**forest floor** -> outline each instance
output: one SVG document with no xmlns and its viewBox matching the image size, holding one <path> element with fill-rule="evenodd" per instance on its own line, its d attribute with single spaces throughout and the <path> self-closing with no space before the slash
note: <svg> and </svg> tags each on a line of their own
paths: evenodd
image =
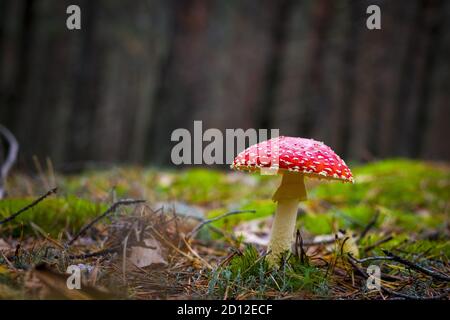
<svg viewBox="0 0 450 320">
<path fill-rule="evenodd" d="M 177 171 L 137 168 L 121 168 L 88 171 L 77 175 L 63 176 L 41 166 L 37 175 L 31 176 L 17 173 L 9 178 L 9 197 L 0 203 L 0 299 L 101 299 L 108 298 L 143 299 L 450 299 L 450 167 L 441 164 L 396 159 L 351 166 L 356 181 L 355 185 L 307 179 L 308 200 L 300 204 L 297 222 L 298 231 L 292 255 L 286 256 L 279 270 L 270 270 L 264 259 L 275 205 L 270 199 L 279 182 L 279 177 L 200 169 Z M 67 289 L 67 267 L 77 265 L 82 273 L 82 290 Z M 373 282 L 372 270 L 381 274 L 381 287 L 377 289 L 367 285 Z M 49 191 L 57 185 L 57 192 Z"/>
</svg>

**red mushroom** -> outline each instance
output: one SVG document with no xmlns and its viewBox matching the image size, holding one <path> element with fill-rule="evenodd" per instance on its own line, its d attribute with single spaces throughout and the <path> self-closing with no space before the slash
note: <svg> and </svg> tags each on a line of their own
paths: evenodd
<svg viewBox="0 0 450 320">
<path fill-rule="evenodd" d="M 343 160 L 329 147 L 323 143 L 310 139 L 280 136 L 251 146 L 242 152 L 235 158 L 231 168 L 246 171 L 254 171 L 268 168 L 272 168 L 283 175 L 281 183 L 272 198 L 278 204 L 273 223 L 267 258 L 270 265 L 275 266 L 279 265 L 281 255 L 286 251 L 290 251 L 294 235 L 297 213 L 298 202 L 308 199 L 304 182 L 305 175 L 313 178 L 339 180 L 345 182 L 354 182 L 352 173 Z"/>
</svg>

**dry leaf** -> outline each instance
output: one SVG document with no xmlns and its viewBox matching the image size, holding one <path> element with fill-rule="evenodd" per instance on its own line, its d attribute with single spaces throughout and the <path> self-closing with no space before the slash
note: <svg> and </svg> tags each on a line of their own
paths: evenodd
<svg viewBox="0 0 450 320">
<path fill-rule="evenodd" d="M 154 264 L 168 264 L 163 257 L 162 254 L 161 246 L 159 242 L 153 239 L 145 239 L 144 242 L 147 247 L 135 246 L 131 247 L 131 254 L 129 259 L 132 263 L 138 267 L 142 268 Z"/>
<path fill-rule="evenodd" d="M 256 219 L 246 222 L 242 223 L 235 228 L 235 234 L 242 237 L 245 243 L 261 245 L 262 246 L 267 246 L 269 242 L 270 238 L 271 224 L 272 220 L 270 216 L 269 218 Z"/>
<path fill-rule="evenodd" d="M 11 246 L 6 242 L 2 239 L 0 237 L 0 251 L 7 251 L 11 250 Z"/>
</svg>

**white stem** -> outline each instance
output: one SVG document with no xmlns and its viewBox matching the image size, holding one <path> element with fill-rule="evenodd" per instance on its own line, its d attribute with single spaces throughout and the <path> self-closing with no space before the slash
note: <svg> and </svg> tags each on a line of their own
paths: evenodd
<svg viewBox="0 0 450 320">
<path fill-rule="evenodd" d="M 291 246 L 293 241 L 296 223 L 298 204 L 300 200 L 305 200 L 307 199 L 303 175 L 292 173 L 284 173 L 281 184 L 272 199 L 277 202 L 277 208 L 273 222 L 270 241 L 268 248 L 269 253 L 267 256 L 268 263 L 273 267 L 278 267 L 279 265 L 282 254 L 291 250 Z"/>
<path fill-rule="evenodd" d="M 270 241 L 268 249 L 270 252 L 267 257 L 269 264 L 273 266 L 278 266 L 280 261 L 279 260 L 284 252 L 290 251 L 294 236 L 297 215 L 298 199 L 285 199 L 278 201 L 277 210 L 273 222 Z"/>
</svg>

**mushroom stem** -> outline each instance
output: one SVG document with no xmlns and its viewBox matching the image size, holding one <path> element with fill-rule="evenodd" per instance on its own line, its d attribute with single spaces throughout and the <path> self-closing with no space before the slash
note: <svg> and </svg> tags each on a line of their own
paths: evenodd
<svg viewBox="0 0 450 320">
<path fill-rule="evenodd" d="M 267 256 L 267 260 L 270 266 L 275 267 L 279 266 L 282 254 L 291 250 L 291 246 L 293 241 L 296 222 L 298 205 L 299 201 L 307 200 L 307 196 L 304 181 L 304 177 L 302 174 L 287 172 L 283 174 L 282 182 L 272 198 L 277 204 L 277 208 L 273 222 L 270 241 L 268 248 L 269 253 Z"/>
</svg>

